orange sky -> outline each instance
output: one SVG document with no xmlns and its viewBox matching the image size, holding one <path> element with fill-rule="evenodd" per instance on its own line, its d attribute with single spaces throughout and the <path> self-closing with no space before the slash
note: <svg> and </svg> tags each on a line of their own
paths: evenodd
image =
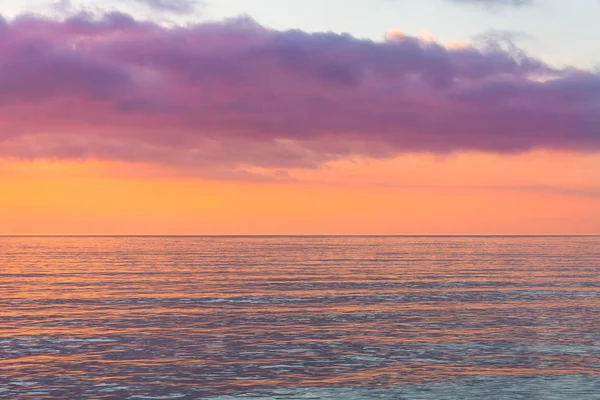
<svg viewBox="0 0 600 400">
<path fill-rule="evenodd" d="M 501 156 L 481 154 L 463 154 L 447 156 L 410 155 L 384 161 L 363 159 L 331 163 L 319 170 L 289 170 L 291 180 L 272 182 L 211 180 L 190 175 L 180 176 L 155 166 L 86 161 L 78 163 L 26 162 L 0 162 L 0 233 L 5 234 L 596 234 L 600 233 L 600 155 L 537 152 L 514 156 Z"/>
<path fill-rule="evenodd" d="M 356 21 L 330 8 L 323 20 L 327 28 L 294 23 L 272 26 L 250 18 L 224 19 L 191 18 L 190 23 L 150 22 L 145 14 L 117 14 L 91 3 L 43 17 L 36 14 L 4 21 L 6 34 L 0 35 L 2 61 L 0 123 L 0 234 L 600 234 L 600 73 L 584 64 L 555 66 L 521 48 L 522 35 L 513 35 L 514 29 L 485 32 L 458 46 L 453 33 L 413 36 L 414 28 L 367 40 L 356 26 L 345 34 L 332 30 L 337 20 Z M 433 21 L 417 10 L 414 20 L 424 28 Z M 445 17 L 466 7 L 448 2 Z M 470 15 L 473 23 L 489 15 L 489 9 Z M 386 32 L 388 23 L 373 25 Z"/>
</svg>

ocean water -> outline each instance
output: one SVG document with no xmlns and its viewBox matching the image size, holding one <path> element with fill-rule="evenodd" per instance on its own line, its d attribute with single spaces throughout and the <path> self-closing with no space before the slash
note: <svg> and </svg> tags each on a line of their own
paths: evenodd
<svg viewBox="0 0 600 400">
<path fill-rule="evenodd" d="M 600 237 L 137 237 L 36 238 L 0 237 L 0 399 L 417 399 L 600 399 Z"/>
</svg>

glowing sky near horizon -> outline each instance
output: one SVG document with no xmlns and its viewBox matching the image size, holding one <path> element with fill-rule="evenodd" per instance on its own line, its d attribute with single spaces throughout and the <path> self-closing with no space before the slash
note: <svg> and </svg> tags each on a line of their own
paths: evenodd
<svg viewBox="0 0 600 400">
<path fill-rule="evenodd" d="M 600 78 L 594 38 L 600 37 L 600 28 L 592 18 L 600 12 L 600 1 L 431 0 L 415 2 L 387 0 L 316 1 L 216 0 L 200 5 L 181 0 L 132 0 L 125 2 L 70 1 L 61 3 L 0 1 L 0 10 L 5 16 L 0 45 L 0 234 L 598 234 L 600 225 Z"/>
</svg>

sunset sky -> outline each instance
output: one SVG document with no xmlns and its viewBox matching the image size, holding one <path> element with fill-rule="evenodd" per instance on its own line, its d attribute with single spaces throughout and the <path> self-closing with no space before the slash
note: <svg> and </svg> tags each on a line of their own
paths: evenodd
<svg viewBox="0 0 600 400">
<path fill-rule="evenodd" d="M 0 143 L 0 234 L 600 234 L 600 55 L 598 51 L 600 0 L 222 0 L 16 1 L 0 0 Z"/>
</svg>

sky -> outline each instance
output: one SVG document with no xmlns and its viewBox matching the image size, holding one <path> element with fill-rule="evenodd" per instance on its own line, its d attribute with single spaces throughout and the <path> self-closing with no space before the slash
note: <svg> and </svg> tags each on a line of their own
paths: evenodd
<svg viewBox="0 0 600 400">
<path fill-rule="evenodd" d="M 515 0 L 216 0 L 26 1 L 0 1 L 0 220 L 0 234 L 596 234 L 600 234 L 600 54 L 595 49 L 600 30 L 594 16 L 600 15 L 600 0 Z"/>
</svg>

